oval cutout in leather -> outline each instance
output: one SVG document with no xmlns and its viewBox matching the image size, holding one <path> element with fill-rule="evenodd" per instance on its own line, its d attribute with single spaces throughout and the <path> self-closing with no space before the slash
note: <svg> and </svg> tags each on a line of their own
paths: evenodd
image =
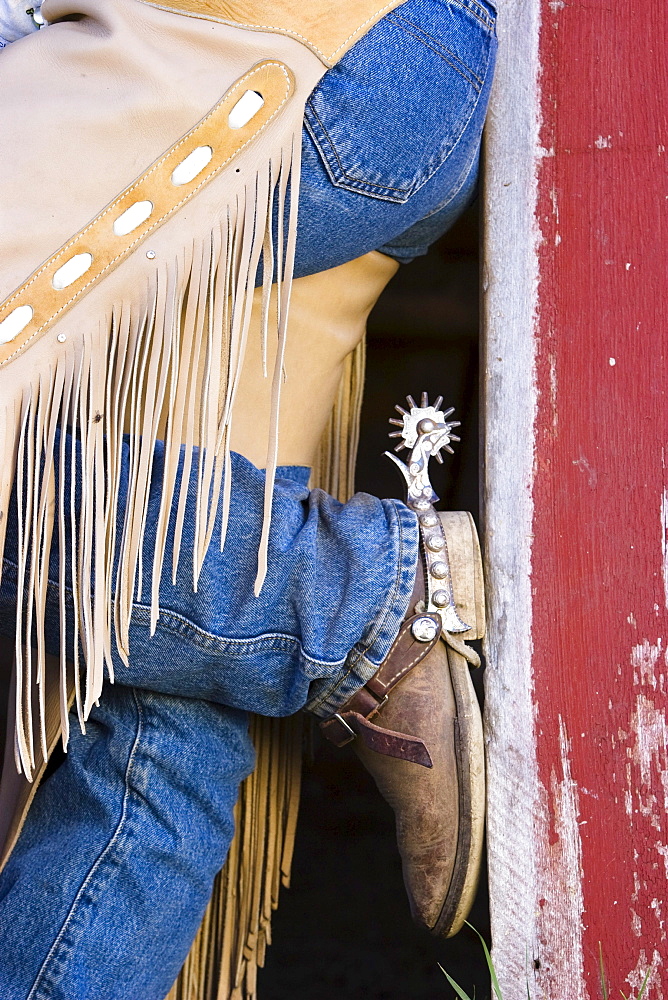
<svg viewBox="0 0 668 1000">
<path fill-rule="evenodd" d="M 116 219 L 113 225 L 113 231 L 116 236 L 123 236 L 127 235 L 148 219 L 153 210 L 153 203 L 147 200 L 137 202 L 132 205 Z"/>
<path fill-rule="evenodd" d="M 0 344 L 6 344 L 15 338 L 28 324 L 32 320 L 33 314 L 33 310 L 31 306 L 27 305 L 22 305 L 13 310 L 6 319 L 0 323 Z"/>
<path fill-rule="evenodd" d="M 57 290 L 62 290 L 66 288 L 83 275 L 90 267 L 93 261 L 93 255 L 87 252 L 74 256 L 58 269 L 53 276 L 52 283 L 53 288 Z"/>
<path fill-rule="evenodd" d="M 211 160 L 213 155 L 213 148 L 207 145 L 198 147 L 185 158 L 173 171 L 171 177 L 172 183 L 176 186 L 180 186 L 190 182 L 206 167 Z"/>
<path fill-rule="evenodd" d="M 264 105 L 264 99 L 260 93 L 252 90 L 247 90 L 232 109 L 229 115 L 228 120 L 229 127 L 233 129 L 239 129 L 246 125 Z"/>
</svg>

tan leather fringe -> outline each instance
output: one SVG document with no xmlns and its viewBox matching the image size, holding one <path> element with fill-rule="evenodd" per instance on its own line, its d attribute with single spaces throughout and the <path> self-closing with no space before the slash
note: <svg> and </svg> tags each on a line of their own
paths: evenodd
<svg viewBox="0 0 668 1000">
<path fill-rule="evenodd" d="M 284 719 L 252 718 L 251 730 L 257 753 L 257 770 L 243 783 L 235 812 L 236 832 L 225 867 L 215 881 L 211 900 L 184 967 L 166 1000 L 254 1000 L 257 996 L 257 970 L 263 966 L 267 946 L 271 943 L 271 914 L 278 904 L 280 885 L 289 886 L 300 792 L 302 745 L 302 716 Z M 352 494 L 364 376 L 364 344 L 348 357 L 335 406 L 314 464 L 312 482 L 344 501 Z"/>
<path fill-rule="evenodd" d="M 364 386 L 366 355 L 366 345 L 363 339 L 356 349 L 346 358 L 344 370 L 332 414 L 322 438 L 314 464 L 311 481 L 312 486 L 323 489 L 343 502 L 350 498 L 354 492 L 355 472 L 360 429 L 361 410 Z"/>
<path fill-rule="evenodd" d="M 44 678 L 46 649 L 44 627 L 49 551 L 55 531 L 59 552 L 70 554 L 60 560 L 61 670 L 61 723 L 66 747 L 68 735 L 67 691 L 73 686 L 81 727 L 102 691 L 105 664 L 113 678 L 112 641 L 125 663 L 129 654 L 129 627 L 133 601 L 150 591 L 153 629 L 159 617 L 159 595 L 171 510 L 177 506 L 171 573 L 175 576 L 181 552 L 188 482 L 193 469 L 197 485 L 196 526 L 191 568 L 195 590 L 222 493 L 223 529 L 217 544 L 224 545 L 231 491 L 229 447 L 233 408 L 244 356 L 260 254 L 271 238 L 273 199 L 279 203 L 278 244 L 286 250 L 279 262 L 278 354 L 272 387 L 272 434 L 268 449 L 264 532 L 256 588 L 262 585 L 276 461 L 276 434 L 295 241 L 301 119 L 278 155 L 259 167 L 213 230 L 176 253 L 171 263 L 157 267 L 140 301 L 122 301 L 85 336 L 71 335 L 46 371 L 40 365 L 16 395 L 0 401 L 0 460 L 5 471 L 15 469 L 18 504 L 18 593 L 27 593 L 17 610 L 16 767 L 31 779 L 37 742 L 46 757 Z M 142 553 L 155 440 L 165 440 L 165 462 L 155 550 L 148 566 Z M 129 488 L 125 511 L 117 510 L 124 428 L 130 433 Z M 79 464 L 80 515 L 66 514 L 73 497 L 64 497 L 65 475 Z M 73 635 L 66 636 L 65 569 L 70 564 L 74 610 Z M 0 487 L 0 511 L 6 512 L 12 480 L 6 472 Z M 65 658 L 68 639 L 74 644 L 74 664 L 69 669 Z M 56 427 L 68 427 L 71 434 L 56 446 Z M 0 556 L 6 520 L 0 517 Z M 37 713 L 31 696 L 35 685 L 39 695 Z M 120 558 L 114 578 L 114 553 L 120 547 Z"/>
</svg>

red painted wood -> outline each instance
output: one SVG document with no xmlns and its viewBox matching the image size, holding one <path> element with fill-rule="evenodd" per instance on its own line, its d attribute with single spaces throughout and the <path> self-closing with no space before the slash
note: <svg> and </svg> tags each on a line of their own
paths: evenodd
<svg viewBox="0 0 668 1000">
<path fill-rule="evenodd" d="M 545 909 L 554 905 L 550 880 L 568 844 L 558 813 L 565 793 L 576 806 L 581 848 L 585 996 L 600 997 L 598 951 L 600 941 L 612 995 L 635 993 L 643 970 L 654 960 L 651 998 L 668 998 L 668 821 L 668 667 L 665 501 L 662 527 L 662 500 L 668 487 L 668 304 L 666 292 L 668 253 L 667 199 L 668 9 L 665 0 L 607 4 L 564 0 L 545 0 L 542 11 L 541 50 L 542 161 L 539 177 L 540 266 L 537 424 L 533 571 L 536 699 L 539 773 L 547 794 L 552 826 L 544 861 Z M 564 775 L 563 738 L 573 783 Z M 545 942 L 547 956 L 555 946 Z"/>
</svg>

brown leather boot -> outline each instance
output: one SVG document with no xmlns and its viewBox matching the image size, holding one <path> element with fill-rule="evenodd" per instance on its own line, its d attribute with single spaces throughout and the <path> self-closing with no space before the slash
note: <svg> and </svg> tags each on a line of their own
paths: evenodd
<svg viewBox="0 0 668 1000">
<path fill-rule="evenodd" d="M 468 667 L 480 665 L 478 655 L 462 640 L 481 638 L 484 632 L 484 605 L 482 567 L 475 524 L 467 512 L 436 513 L 425 490 L 411 501 L 409 483 L 409 505 L 415 509 L 420 522 L 421 550 L 416 583 L 408 612 L 390 652 L 373 678 L 331 717 L 320 723 L 324 736 L 339 747 L 350 742 L 395 813 L 398 843 L 413 919 L 437 936 L 449 937 L 459 932 L 475 896 L 483 844 L 485 790 L 482 721 Z M 423 417 L 424 436 L 434 435 Z"/>
</svg>

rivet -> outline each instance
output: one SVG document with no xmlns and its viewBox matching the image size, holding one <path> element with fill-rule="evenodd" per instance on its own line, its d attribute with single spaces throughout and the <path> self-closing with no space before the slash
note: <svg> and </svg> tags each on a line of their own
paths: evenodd
<svg viewBox="0 0 668 1000">
<path fill-rule="evenodd" d="M 432 527 L 438 524 L 438 518 L 435 514 L 431 513 L 421 514 L 419 519 L 421 524 L 426 527 Z"/>
<path fill-rule="evenodd" d="M 63 343 L 67 340 L 67 336 L 62 333 L 57 335 L 57 340 L 59 343 Z"/>
<path fill-rule="evenodd" d="M 148 250 L 146 253 L 146 257 L 151 260 L 155 259 L 156 255 L 156 251 Z"/>
<path fill-rule="evenodd" d="M 432 576 L 438 579 L 442 579 L 448 576 L 448 565 L 444 562 L 439 562 L 434 563 L 430 568 L 430 572 Z"/>
<path fill-rule="evenodd" d="M 433 595 L 433 602 L 436 606 L 441 608 L 446 606 L 450 603 L 450 599 L 449 595 L 446 591 L 442 590 L 437 590 Z"/>
<path fill-rule="evenodd" d="M 435 425 L 434 421 L 428 418 L 423 418 L 418 424 L 418 430 L 423 433 L 430 433 L 435 429 Z"/>
<path fill-rule="evenodd" d="M 420 642 L 430 642 L 436 637 L 439 631 L 438 626 L 434 620 L 428 617 L 416 619 L 411 628 L 411 631 L 414 638 Z"/>
<path fill-rule="evenodd" d="M 445 539 L 439 535 L 435 535 L 427 540 L 426 544 L 429 549 L 436 552 L 441 551 L 445 546 Z"/>
</svg>

